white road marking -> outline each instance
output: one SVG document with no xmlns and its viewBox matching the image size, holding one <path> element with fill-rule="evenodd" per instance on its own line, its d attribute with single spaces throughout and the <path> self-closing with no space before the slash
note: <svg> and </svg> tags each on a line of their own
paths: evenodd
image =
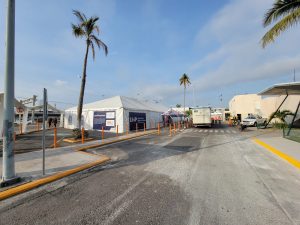
<svg viewBox="0 0 300 225">
<path fill-rule="evenodd" d="M 217 132 L 218 134 L 219 130 L 214 130 L 216 134 Z"/>
<path fill-rule="evenodd" d="M 208 132 L 208 130 L 204 130 L 204 132 Z"/>
</svg>

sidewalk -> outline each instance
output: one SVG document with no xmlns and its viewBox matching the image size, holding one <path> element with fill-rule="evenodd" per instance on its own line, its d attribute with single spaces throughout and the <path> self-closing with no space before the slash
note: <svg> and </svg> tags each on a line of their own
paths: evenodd
<svg viewBox="0 0 300 225">
<path fill-rule="evenodd" d="M 55 173 L 75 168 L 81 165 L 93 162 L 104 156 L 100 155 L 86 153 L 83 151 L 89 148 L 95 147 L 133 138 L 139 136 L 141 136 L 153 133 L 155 131 L 146 131 L 132 134 L 109 138 L 103 140 L 90 141 L 83 144 L 78 144 L 71 146 L 55 148 L 49 148 L 45 150 L 46 154 L 46 160 L 45 164 L 46 170 L 46 176 L 51 175 Z M 19 154 L 15 155 L 15 162 L 16 174 L 27 181 L 37 179 L 43 177 L 42 172 L 42 150 L 37 151 Z M 2 174 L 2 164 L 3 162 L 2 157 L 0 157 L 0 174 Z"/>
<path fill-rule="evenodd" d="M 282 137 L 282 131 L 274 131 L 276 132 L 272 132 L 261 135 L 256 139 L 254 139 L 255 142 L 261 145 L 266 144 L 264 147 L 271 151 L 277 155 L 279 154 L 280 157 L 288 161 L 290 161 L 286 158 L 289 158 L 295 161 L 295 166 L 296 166 L 300 164 L 300 143 L 287 139 Z M 263 143 L 258 143 L 260 141 Z M 275 152 L 278 151 L 278 154 Z M 271 150 L 273 149 L 274 151 Z"/>
</svg>

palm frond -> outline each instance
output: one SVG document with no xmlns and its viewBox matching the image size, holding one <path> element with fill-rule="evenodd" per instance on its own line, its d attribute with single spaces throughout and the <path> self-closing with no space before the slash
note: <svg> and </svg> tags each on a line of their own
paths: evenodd
<svg viewBox="0 0 300 225">
<path fill-rule="evenodd" d="M 85 34 L 84 31 L 81 26 L 73 24 L 71 24 L 72 28 L 73 35 L 76 37 L 80 37 L 84 35 Z"/>
<path fill-rule="evenodd" d="M 100 50 L 102 48 L 104 51 L 106 56 L 108 53 L 108 48 L 106 44 L 99 39 L 94 35 L 91 35 L 90 38 L 93 43 L 94 41 Z"/>
<path fill-rule="evenodd" d="M 84 13 L 81 13 L 81 12 L 77 10 L 73 10 L 73 14 L 78 18 L 81 23 L 82 23 L 87 20 L 87 19 Z"/>
<path fill-rule="evenodd" d="M 267 26 L 281 17 L 283 17 L 289 14 L 299 8 L 300 8 L 300 0 L 276 0 L 276 1 L 271 9 L 269 9 L 265 15 L 263 23 L 264 27 L 266 27 Z"/>
<path fill-rule="evenodd" d="M 276 24 L 265 34 L 261 40 L 262 47 L 265 48 L 267 44 L 268 44 L 275 41 L 273 40 L 278 36 L 284 31 L 288 28 L 291 27 L 299 22 L 300 18 L 300 8 L 299 8 L 286 16 L 280 21 Z"/>
</svg>

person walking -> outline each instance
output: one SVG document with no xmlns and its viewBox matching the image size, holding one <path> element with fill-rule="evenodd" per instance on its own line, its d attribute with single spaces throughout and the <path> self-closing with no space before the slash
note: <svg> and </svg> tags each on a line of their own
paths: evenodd
<svg viewBox="0 0 300 225">
<path fill-rule="evenodd" d="M 57 118 L 54 118 L 53 122 L 55 129 L 57 125 Z"/>
</svg>

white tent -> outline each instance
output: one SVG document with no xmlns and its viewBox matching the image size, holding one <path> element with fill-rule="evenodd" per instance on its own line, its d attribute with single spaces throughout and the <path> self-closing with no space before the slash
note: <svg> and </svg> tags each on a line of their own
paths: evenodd
<svg viewBox="0 0 300 225">
<path fill-rule="evenodd" d="M 103 128 L 107 131 L 116 132 L 117 125 L 120 133 L 124 132 L 128 129 L 131 130 L 135 130 L 137 125 L 139 129 L 143 129 L 145 124 L 147 129 L 153 128 L 157 126 L 157 123 L 163 123 L 162 114 L 169 109 L 161 104 L 147 102 L 132 98 L 121 96 L 116 96 L 111 98 L 110 98 L 83 105 L 82 120 L 82 127 L 88 130 L 99 130 Z M 72 129 L 76 128 L 77 122 L 77 106 L 69 109 L 65 110 L 65 114 L 64 127 L 67 128 Z"/>
</svg>

